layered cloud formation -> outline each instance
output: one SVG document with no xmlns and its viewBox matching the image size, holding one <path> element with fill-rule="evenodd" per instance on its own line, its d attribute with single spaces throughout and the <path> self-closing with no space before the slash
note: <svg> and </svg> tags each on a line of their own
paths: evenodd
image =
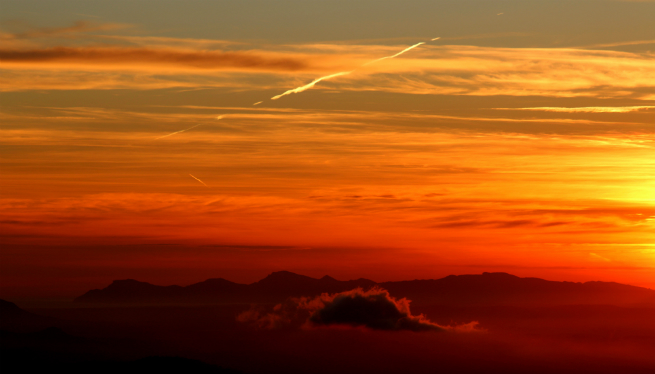
<svg viewBox="0 0 655 374">
<path fill-rule="evenodd" d="M 520 96 L 577 97 L 650 99 L 655 97 L 655 74 L 652 68 L 655 58 L 651 53 L 635 53 L 583 48 L 501 48 L 446 44 L 450 39 L 439 40 L 403 55 L 397 51 L 407 45 L 308 44 L 265 45 L 194 39 L 133 37 L 104 35 L 87 35 L 88 31 L 110 30 L 118 25 L 96 25 L 80 22 L 68 27 L 34 29 L 20 33 L 3 33 L 6 43 L 0 49 L 0 57 L 6 78 L 0 89 L 7 91 L 33 89 L 87 89 L 89 80 L 104 82 L 92 88 L 166 88 L 177 87 L 247 89 L 260 91 L 273 82 L 276 89 L 287 88 L 286 94 L 306 88 L 289 89 L 299 82 L 317 82 L 315 73 L 325 73 L 322 79 L 339 76 L 338 80 L 327 81 L 322 88 L 346 91 L 383 91 L 392 93 L 484 96 L 503 95 Z M 64 46 L 61 41 L 40 42 L 41 37 L 83 35 L 89 40 L 75 40 Z M 216 76 L 219 72 L 229 72 L 256 74 L 248 79 L 235 80 Z M 352 71 L 365 63 L 366 69 Z M 404 52 L 423 43 L 403 49 Z"/>
</svg>

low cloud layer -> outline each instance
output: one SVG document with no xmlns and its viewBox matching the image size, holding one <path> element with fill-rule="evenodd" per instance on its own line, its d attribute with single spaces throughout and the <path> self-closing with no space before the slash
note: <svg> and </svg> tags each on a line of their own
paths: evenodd
<svg viewBox="0 0 655 374">
<path fill-rule="evenodd" d="M 401 330 L 418 332 L 427 331 L 446 331 L 454 328 L 441 326 L 428 320 L 422 315 L 412 315 L 409 308 L 410 301 L 406 299 L 397 300 L 389 295 L 388 291 L 378 288 L 365 291 L 359 288 L 353 290 L 331 295 L 325 294 L 312 298 L 291 299 L 285 303 L 276 305 L 272 311 L 258 310 L 254 308 L 240 314 L 237 319 L 242 322 L 250 323 L 256 327 L 270 329 L 301 327 L 307 328 L 328 327 L 345 327 L 366 328 L 374 330 L 397 331 Z M 469 326 L 471 330 L 476 324 L 473 323 Z"/>
</svg>

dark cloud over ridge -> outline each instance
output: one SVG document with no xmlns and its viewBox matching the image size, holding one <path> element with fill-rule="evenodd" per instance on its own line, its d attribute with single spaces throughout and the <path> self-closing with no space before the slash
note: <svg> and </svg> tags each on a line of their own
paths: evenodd
<svg viewBox="0 0 655 374">
<path fill-rule="evenodd" d="M 312 298 L 296 298 L 290 299 L 285 303 L 276 305 L 272 311 L 268 312 L 257 308 L 253 308 L 240 314 L 237 318 L 239 321 L 249 323 L 259 328 L 275 329 L 282 328 L 309 328 L 342 327 L 365 328 L 374 330 L 395 331 L 446 331 L 454 328 L 441 326 L 430 321 L 422 315 L 412 315 L 409 306 L 410 301 L 405 298 L 398 300 L 390 296 L 388 291 L 375 287 L 366 291 L 360 288 L 331 295 L 325 294 Z M 471 329 L 476 324 L 472 322 Z"/>
</svg>

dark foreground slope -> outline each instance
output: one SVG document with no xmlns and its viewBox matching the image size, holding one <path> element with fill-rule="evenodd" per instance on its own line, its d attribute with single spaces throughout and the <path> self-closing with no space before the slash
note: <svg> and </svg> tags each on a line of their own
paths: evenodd
<svg viewBox="0 0 655 374">
<path fill-rule="evenodd" d="M 393 297 L 410 299 L 415 303 L 462 305 L 562 305 L 585 304 L 630 305 L 655 305 L 655 290 L 608 282 L 589 282 L 583 283 L 548 281 L 536 278 L 522 278 L 504 273 L 487 273 L 472 275 L 452 275 L 441 279 L 375 283 L 366 279 L 340 281 L 328 276 L 318 279 L 283 271 L 273 273 L 260 281 L 248 285 L 239 284 L 223 279 L 212 279 L 185 287 L 177 286 L 159 286 L 133 280 L 117 280 L 106 288 L 89 291 L 74 301 L 82 303 L 107 304 L 169 304 L 186 303 L 205 304 L 228 303 L 277 303 L 291 297 L 310 297 L 326 293 L 338 293 L 359 287 L 365 289 L 380 287 L 388 290 Z"/>
<path fill-rule="evenodd" d="M 159 341 L 149 341 L 139 334 L 135 335 L 129 333 L 124 325 L 113 322 L 110 326 L 83 318 L 83 322 L 75 319 L 73 314 L 63 313 L 64 319 L 43 316 L 25 311 L 13 303 L 0 299 L 0 370 L 3 374 L 60 372 L 67 373 L 142 373 L 155 372 L 162 373 L 177 372 L 191 373 L 236 374 L 241 372 L 196 360 L 175 356 L 156 356 L 162 353 L 171 354 Z M 86 332 L 88 336 L 79 336 L 66 333 L 60 326 L 70 329 Z M 117 330 L 109 339 L 106 333 L 108 329 Z"/>
<path fill-rule="evenodd" d="M 446 325 L 479 321 L 478 330 L 469 332 L 438 332 L 388 331 L 341 327 L 328 328 L 262 329 L 237 321 L 239 313 L 249 310 L 250 305 L 215 305 L 211 306 L 178 306 L 104 307 L 42 310 L 37 311 L 51 316 L 96 323 L 94 329 L 75 336 L 121 336 L 141 343 L 134 351 L 147 349 L 153 354 L 184 357 L 253 374 L 289 374 L 434 373 L 461 373 L 507 374 L 542 373 L 578 374 L 655 373 L 655 308 L 638 308 L 592 305 L 539 307 L 499 306 L 457 306 L 427 305 L 412 307 L 414 314 L 422 313 L 431 321 Z M 134 359 L 124 359 L 120 362 L 130 362 Z"/>
<path fill-rule="evenodd" d="M 12 349 L 0 350 L 0 363 L 3 373 L 9 374 L 20 373 L 40 373 L 55 372 L 71 374 L 110 374 L 117 373 L 132 374 L 155 373 L 186 373 L 209 374 L 237 374 L 242 372 L 195 360 L 180 357 L 158 356 L 151 356 L 131 361 L 99 360 L 72 360 L 68 357 L 63 357 L 48 351 L 27 349 Z"/>
</svg>

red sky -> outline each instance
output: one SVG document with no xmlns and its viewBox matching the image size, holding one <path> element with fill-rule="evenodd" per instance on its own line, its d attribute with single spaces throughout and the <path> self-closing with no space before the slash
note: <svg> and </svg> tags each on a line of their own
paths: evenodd
<svg viewBox="0 0 655 374">
<path fill-rule="evenodd" d="M 167 2 L 158 18 L 141 11 L 145 5 L 84 4 L 66 0 L 55 5 L 37 1 L 7 3 L 9 15 L 0 25 L 2 156 L 0 215 L 2 242 L 0 269 L 3 297 L 70 297 L 120 278 L 134 278 L 159 284 L 190 284 L 213 276 L 249 283 L 282 269 L 318 277 L 328 274 L 341 279 L 365 277 L 378 281 L 441 277 L 452 274 L 504 271 L 518 275 L 570 281 L 606 280 L 655 288 L 655 107 L 654 32 L 645 15 L 655 11 L 653 2 L 606 2 L 589 16 L 588 1 L 554 5 L 485 2 L 484 6 L 439 8 L 437 1 L 418 15 L 418 0 L 401 9 L 385 1 L 366 17 L 358 17 L 365 1 L 335 6 L 332 14 L 318 4 L 298 6 L 288 2 L 269 12 L 266 4 L 250 1 L 233 8 L 194 1 L 184 9 Z M 354 72 L 319 82 L 309 90 L 270 100 L 275 96 L 329 74 Z M 367 62 L 396 53 L 419 42 L 425 43 L 400 56 L 363 66 Z"/>
</svg>

